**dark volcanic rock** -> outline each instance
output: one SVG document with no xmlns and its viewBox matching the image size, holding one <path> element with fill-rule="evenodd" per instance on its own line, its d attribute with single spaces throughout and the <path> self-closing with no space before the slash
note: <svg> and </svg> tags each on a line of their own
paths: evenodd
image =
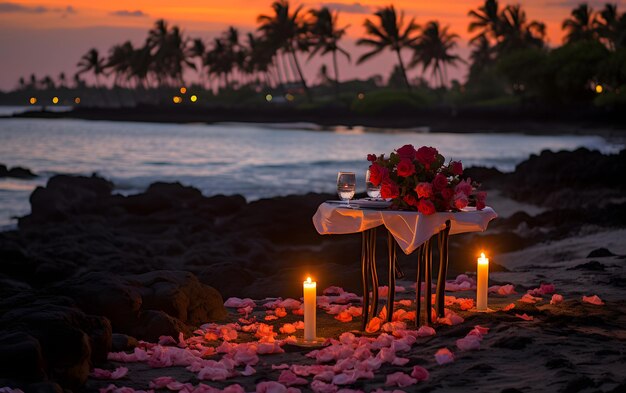
<svg viewBox="0 0 626 393">
<path fill-rule="evenodd" d="M 99 316 L 87 315 L 73 305 L 70 299 L 59 297 L 51 297 L 27 295 L 17 295 L 0 302 L 0 339 L 0 354 L 14 354 L 18 350 L 23 352 L 23 357 L 16 361 L 1 368 L 8 377 L 27 382 L 43 381 L 48 378 L 66 387 L 74 389 L 84 385 L 92 365 L 106 360 L 106 356 L 111 346 L 111 325 L 107 319 Z M 22 347 L 16 348 L 15 343 L 10 340 L 17 335 L 22 338 Z"/>
<path fill-rule="evenodd" d="M 546 206 L 565 208 L 577 208 L 588 205 L 598 205 L 614 197 L 619 197 L 622 191 L 626 189 L 626 184 L 623 180 L 623 175 L 626 171 L 626 150 L 622 150 L 618 155 L 604 155 L 597 151 L 581 148 L 574 151 L 567 151 L 553 152 L 546 150 L 537 155 L 533 155 L 527 160 L 517 165 L 515 172 L 506 175 L 506 180 L 502 183 L 509 194 L 516 199 Z"/>
<path fill-rule="evenodd" d="M 176 335 L 181 331 L 188 332 L 187 324 L 197 326 L 203 323 L 223 319 L 226 315 L 222 297 L 216 290 L 199 282 L 196 276 L 188 272 L 172 271 L 157 271 L 139 275 L 117 276 L 102 272 L 92 272 L 60 284 L 49 291 L 73 298 L 82 310 L 92 314 L 103 315 L 111 321 L 114 331 L 131 335 L 140 339 L 153 340 L 161 335 Z"/>
<path fill-rule="evenodd" d="M 598 271 L 604 271 L 606 267 L 605 265 L 599 262 L 594 260 L 589 262 L 577 265 L 574 267 L 566 269 L 569 270 L 579 270 Z"/>
<path fill-rule="evenodd" d="M 59 221 L 71 217 L 72 213 L 81 213 L 96 212 L 99 207 L 100 199 L 109 195 L 113 189 L 112 183 L 96 176 L 88 177 L 61 175 L 51 177 L 45 188 L 37 187 L 30 197 L 31 207 L 31 214 L 19 220 L 19 227 L 26 229 L 42 222 Z"/>
<path fill-rule="evenodd" d="M 605 248 L 600 248 L 592 251 L 588 254 L 587 258 L 596 258 L 609 257 L 616 256 L 616 255 L 612 253 L 612 252 Z"/>
<path fill-rule="evenodd" d="M 0 178 L 6 177 L 22 179 L 30 179 L 38 177 L 29 169 L 21 167 L 17 167 L 9 168 L 3 164 L 0 164 Z"/>
<path fill-rule="evenodd" d="M 33 381 L 44 380 L 46 376 L 45 368 L 45 364 L 40 343 L 37 339 L 25 333 L 16 331 L 0 331 L 0 378 L 10 378 L 21 381 Z"/>
</svg>

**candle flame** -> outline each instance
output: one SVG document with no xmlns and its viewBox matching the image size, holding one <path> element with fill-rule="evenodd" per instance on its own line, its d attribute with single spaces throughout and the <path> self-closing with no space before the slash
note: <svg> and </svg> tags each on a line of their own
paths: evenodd
<svg viewBox="0 0 626 393">
<path fill-rule="evenodd" d="M 485 258 L 485 253 L 483 252 L 481 252 L 481 258 Z"/>
<path fill-rule="evenodd" d="M 309 284 L 312 283 L 311 277 L 307 277 L 306 282 L 307 283 Z"/>
</svg>

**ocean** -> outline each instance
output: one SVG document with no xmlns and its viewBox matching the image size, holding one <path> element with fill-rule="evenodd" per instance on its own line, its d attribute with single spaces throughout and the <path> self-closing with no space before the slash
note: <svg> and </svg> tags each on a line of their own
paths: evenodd
<svg viewBox="0 0 626 393">
<path fill-rule="evenodd" d="M 0 119 L 0 162 L 10 167 L 21 166 L 29 168 L 41 176 L 34 180 L 0 179 L 0 227 L 6 229 L 14 225 L 16 217 L 30 212 L 28 197 L 35 187 L 44 185 L 49 177 L 58 174 L 90 175 L 96 173 L 115 182 L 117 193 L 127 194 L 141 192 L 154 181 L 178 182 L 196 187 L 208 196 L 219 194 L 241 194 L 248 200 L 292 194 L 303 194 L 309 192 L 335 192 L 337 171 L 353 171 L 357 173 L 357 191 L 364 191 L 364 178 L 368 163 L 365 156 L 369 153 L 387 153 L 405 144 L 434 146 L 448 159 L 461 160 L 465 167 L 477 165 L 495 167 L 503 171 L 513 171 L 516 164 L 543 150 L 571 150 L 581 147 L 600 150 L 605 153 L 618 152 L 624 145 L 596 136 L 570 135 L 540 135 L 479 133 L 469 134 L 435 133 L 400 130 L 372 130 L 363 128 L 323 130 L 312 124 L 171 124 L 48 119 Z"/>
</svg>

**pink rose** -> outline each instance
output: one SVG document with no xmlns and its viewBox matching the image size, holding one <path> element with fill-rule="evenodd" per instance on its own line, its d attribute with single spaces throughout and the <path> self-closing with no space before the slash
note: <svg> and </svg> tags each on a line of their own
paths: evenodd
<svg viewBox="0 0 626 393">
<path fill-rule="evenodd" d="M 469 179 L 463 180 L 455 187 L 455 193 L 462 193 L 466 195 L 466 196 L 470 196 L 472 192 L 472 190 L 471 179 L 467 178 Z"/>
<path fill-rule="evenodd" d="M 403 197 L 404 202 L 406 202 L 409 206 L 413 206 L 417 207 L 418 202 L 416 198 L 411 194 L 408 194 Z"/>
<path fill-rule="evenodd" d="M 378 187 L 384 179 L 385 180 L 388 176 L 388 169 L 376 163 L 374 163 L 369 167 L 370 173 L 370 181 L 374 186 Z"/>
<path fill-rule="evenodd" d="M 464 208 L 468 205 L 468 198 L 464 193 L 460 192 L 454 195 L 453 204 L 455 208 L 460 210 Z"/>
<path fill-rule="evenodd" d="M 415 157 L 416 151 L 413 145 L 407 144 L 409 145 L 405 145 L 400 148 L 396 150 L 397 154 L 399 155 L 401 159 L 406 159 L 413 160 Z"/>
<path fill-rule="evenodd" d="M 397 185 L 392 181 L 389 179 L 385 179 L 382 183 L 380 193 L 381 191 L 381 197 L 384 198 L 391 198 L 393 199 L 398 197 L 399 195 L 399 189 Z"/>
<path fill-rule="evenodd" d="M 438 154 L 437 148 L 422 146 L 417 151 L 415 154 L 415 159 L 428 168 L 434 162 Z"/>
<path fill-rule="evenodd" d="M 447 177 L 440 173 L 435 176 L 435 177 L 432 183 L 433 183 L 433 187 L 435 190 L 440 191 L 447 187 L 448 183 Z"/>
<path fill-rule="evenodd" d="M 371 162 L 375 162 L 377 160 L 377 156 L 374 154 L 368 154 L 367 156 L 367 160 Z"/>
<path fill-rule="evenodd" d="M 415 188 L 415 192 L 416 192 L 419 198 L 429 198 L 433 196 L 433 188 L 431 184 L 427 182 L 419 182 Z"/>
<path fill-rule="evenodd" d="M 403 158 L 398 164 L 397 167 L 397 172 L 398 176 L 407 177 L 413 175 L 415 172 L 415 167 L 410 159 Z"/>
<path fill-rule="evenodd" d="M 451 170 L 454 175 L 462 175 L 463 173 L 463 167 L 461 162 L 459 161 L 452 161 L 450 164 L 450 166 Z"/>
<path fill-rule="evenodd" d="M 436 210 L 434 205 L 430 200 L 426 199 L 420 199 L 420 200 L 417 207 L 419 212 L 425 215 L 429 215 L 434 214 Z"/>
</svg>

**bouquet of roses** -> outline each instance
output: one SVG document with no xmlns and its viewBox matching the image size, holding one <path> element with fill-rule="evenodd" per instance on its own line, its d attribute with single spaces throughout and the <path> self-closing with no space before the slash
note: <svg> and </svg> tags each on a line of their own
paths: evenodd
<svg viewBox="0 0 626 393">
<path fill-rule="evenodd" d="M 367 158 L 371 163 L 370 168 L 370 181 L 376 186 L 381 186 L 381 197 L 393 200 L 393 208 L 405 210 L 416 210 L 425 215 L 446 211 L 458 211 L 468 206 L 475 206 L 479 211 L 485 207 L 486 193 L 477 191 L 479 184 L 468 179 L 462 179 L 463 167 L 461 161 L 451 161 L 446 165 L 445 159 L 435 148 L 424 146 L 416 150 L 412 145 L 405 145 L 390 154 L 389 159 L 382 155 L 368 154 Z"/>
</svg>

